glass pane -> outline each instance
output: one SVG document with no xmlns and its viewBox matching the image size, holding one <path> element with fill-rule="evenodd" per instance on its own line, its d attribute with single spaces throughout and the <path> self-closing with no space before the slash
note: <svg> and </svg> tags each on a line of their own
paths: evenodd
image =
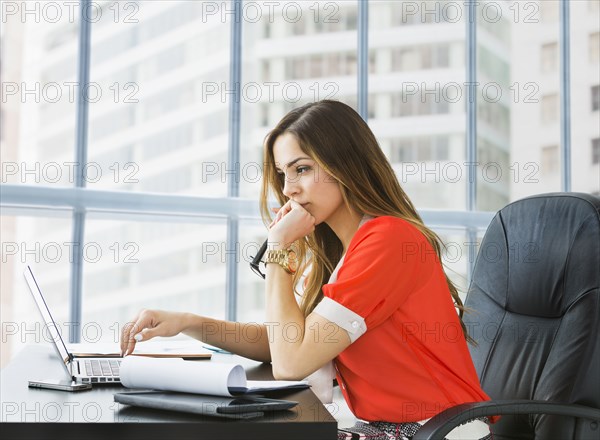
<svg viewBox="0 0 600 440">
<path fill-rule="evenodd" d="M 0 274 L 0 305 L 2 325 L 2 340 L 0 356 L 1 367 L 5 366 L 25 344 L 51 344 L 52 340 L 37 308 L 23 276 L 26 266 L 30 265 L 61 333 L 64 338 L 68 340 L 69 330 L 69 298 L 72 242 L 71 229 L 72 224 L 70 211 L 40 211 L 34 216 L 28 213 L 9 212 L 5 208 L 0 218 L 0 232 L 2 236 Z"/>
<path fill-rule="evenodd" d="M 237 319 L 241 322 L 258 322 L 263 323 L 265 319 L 265 281 L 251 270 L 249 264 L 256 255 L 259 248 L 267 237 L 267 231 L 259 220 L 244 220 L 240 222 L 240 243 L 238 253 L 239 257 L 238 272 L 238 294 L 237 299 L 238 315 Z M 265 272 L 263 263 L 259 266 L 263 273 Z"/>
<path fill-rule="evenodd" d="M 165 309 L 175 311 L 186 311 L 222 319 L 225 315 L 226 228 L 224 219 L 198 218 L 193 223 L 188 219 L 147 217 L 142 219 L 134 217 L 124 220 L 107 219 L 91 213 L 86 222 L 85 235 L 85 245 L 88 252 L 84 257 L 82 342 L 117 342 L 120 328 L 142 309 Z"/>
<path fill-rule="evenodd" d="M 464 305 L 467 296 L 471 274 L 469 273 L 474 266 L 478 257 L 490 260 L 500 257 L 495 253 L 495 249 L 487 250 L 486 253 L 479 256 L 480 246 L 486 231 L 485 229 L 480 229 L 475 231 L 474 236 L 471 236 L 467 230 L 461 229 L 448 229 L 436 228 L 435 231 L 441 239 L 444 244 L 442 255 L 442 259 L 445 272 L 458 289 L 460 297 Z"/>
<path fill-rule="evenodd" d="M 79 11 L 76 2 L 15 1 L 2 3 L 2 24 L 0 28 L 2 95 L 2 103 L 0 107 L 0 123 L 1 183 L 17 184 L 69 186 L 74 184 L 74 158 L 76 107 L 79 90 L 77 82 L 77 56 L 79 25 Z"/>
<path fill-rule="evenodd" d="M 417 208 L 439 208 L 464 209 L 465 205 L 465 63 L 464 46 L 465 42 L 464 3 L 446 1 L 428 2 L 379 1 L 370 3 L 369 16 L 369 46 L 370 54 L 369 95 L 370 118 L 369 123 L 387 156 L 396 170 L 399 181 Z"/>
<path fill-rule="evenodd" d="M 478 79 L 480 83 L 478 97 L 478 165 L 477 173 L 478 209 L 491 211 L 500 209 L 509 202 L 537 193 L 560 191 L 560 137 L 559 42 L 558 1 L 522 2 L 518 1 L 500 2 L 483 2 L 479 5 L 477 14 L 478 52 Z"/>
<path fill-rule="evenodd" d="M 511 56 L 513 52 L 512 43 L 517 41 L 515 36 L 511 41 L 512 34 L 524 19 L 511 20 L 512 7 L 515 14 L 523 14 L 522 5 L 501 5 L 496 2 L 487 2 L 479 5 L 477 13 L 477 74 L 479 84 L 477 99 L 477 160 L 478 164 L 476 172 L 477 184 L 477 209 L 487 211 L 497 210 L 506 205 L 510 198 L 511 176 L 509 172 L 511 168 L 511 92 L 513 88 L 511 81 Z M 547 56 L 540 61 L 540 70 L 547 73 L 556 72 L 558 45 L 553 42 L 542 46 L 542 52 Z M 517 84 L 514 90 L 515 96 L 521 92 Z M 519 105 L 521 100 L 514 100 L 513 105 Z M 520 168 L 515 165 L 517 174 Z M 528 19 L 527 24 L 531 25 Z"/>
<path fill-rule="evenodd" d="M 600 197 L 600 3 L 596 0 L 570 2 L 571 30 L 571 137 L 571 187 L 573 191 L 592 193 Z"/>
<path fill-rule="evenodd" d="M 249 2 L 244 9 L 243 36 L 242 102 L 241 165 L 240 197 L 258 198 L 262 177 L 262 145 L 265 136 L 287 112 L 306 103 L 328 98 L 344 101 L 356 109 L 356 47 L 357 9 L 356 2 Z"/>
<path fill-rule="evenodd" d="M 467 281 L 468 278 L 467 273 L 470 268 L 470 255 L 469 247 L 476 245 L 471 245 L 464 230 L 460 229 L 443 229 L 437 228 L 433 231 L 436 232 L 445 246 L 442 251 L 442 260 L 445 272 L 459 290 L 459 294 L 464 303 L 468 286 Z"/>
<path fill-rule="evenodd" d="M 229 73 L 230 5 L 226 2 L 168 1 L 112 2 L 104 4 L 101 19 L 93 26 L 91 55 L 91 79 L 102 95 L 90 103 L 89 162 L 100 175 L 87 185 L 96 188 L 218 196 L 226 196 L 226 167 L 228 140 L 228 107 L 233 87 L 228 83 Z"/>
</svg>

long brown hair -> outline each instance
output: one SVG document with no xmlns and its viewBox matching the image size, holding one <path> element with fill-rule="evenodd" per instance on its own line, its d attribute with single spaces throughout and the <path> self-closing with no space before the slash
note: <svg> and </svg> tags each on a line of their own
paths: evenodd
<svg viewBox="0 0 600 440">
<path fill-rule="evenodd" d="M 293 134 L 302 150 L 338 182 L 343 199 L 348 209 L 375 217 L 382 216 L 392 216 L 401 218 L 411 223 L 424 235 L 435 251 L 441 263 L 442 240 L 425 225 L 407 195 L 400 186 L 395 173 L 367 124 L 351 107 L 339 101 L 323 100 L 302 106 L 289 112 L 265 138 L 264 159 L 264 175 L 260 199 L 261 214 L 266 227 L 272 220 L 268 204 L 270 190 L 282 207 L 287 201 L 287 197 L 283 194 L 284 176 L 277 174 L 273 150 L 274 143 L 279 136 L 285 133 Z M 293 280 L 293 285 L 297 286 L 301 276 L 309 268 L 300 308 L 307 317 L 323 297 L 322 287 L 328 280 L 343 253 L 342 243 L 326 223 L 322 222 L 304 239 L 293 244 L 300 264 Z M 459 318 L 466 339 L 471 342 L 462 319 L 464 308 L 456 287 L 446 275 L 447 284 L 459 314 Z"/>
</svg>

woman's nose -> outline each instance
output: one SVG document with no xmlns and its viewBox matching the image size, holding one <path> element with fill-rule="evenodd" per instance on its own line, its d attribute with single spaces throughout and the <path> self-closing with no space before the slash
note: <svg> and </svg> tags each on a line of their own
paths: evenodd
<svg viewBox="0 0 600 440">
<path fill-rule="evenodd" d="M 297 194 L 299 190 L 297 180 L 291 179 L 286 176 L 284 180 L 283 194 L 288 198 L 292 198 L 292 194 L 293 195 Z"/>
</svg>

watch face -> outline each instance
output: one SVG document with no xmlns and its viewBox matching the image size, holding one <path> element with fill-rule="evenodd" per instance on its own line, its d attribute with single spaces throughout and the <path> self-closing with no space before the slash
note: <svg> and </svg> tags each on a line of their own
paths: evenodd
<svg viewBox="0 0 600 440">
<path fill-rule="evenodd" d="M 295 252 L 291 250 L 290 250 L 287 257 L 289 270 L 290 269 L 292 272 L 296 272 L 298 265 L 297 257 Z"/>
</svg>

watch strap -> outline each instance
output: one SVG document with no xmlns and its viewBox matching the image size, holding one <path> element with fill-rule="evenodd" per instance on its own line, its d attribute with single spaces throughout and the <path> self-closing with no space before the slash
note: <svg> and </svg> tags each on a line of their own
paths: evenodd
<svg viewBox="0 0 600 440">
<path fill-rule="evenodd" d="M 280 249 L 278 250 L 267 250 L 265 257 L 265 262 L 264 260 L 265 265 L 269 263 L 275 263 L 280 265 L 288 273 L 292 274 L 295 271 L 292 271 L 289 265 L 288 259 L 290 251 L 289 249 Z"/>
</svg>

